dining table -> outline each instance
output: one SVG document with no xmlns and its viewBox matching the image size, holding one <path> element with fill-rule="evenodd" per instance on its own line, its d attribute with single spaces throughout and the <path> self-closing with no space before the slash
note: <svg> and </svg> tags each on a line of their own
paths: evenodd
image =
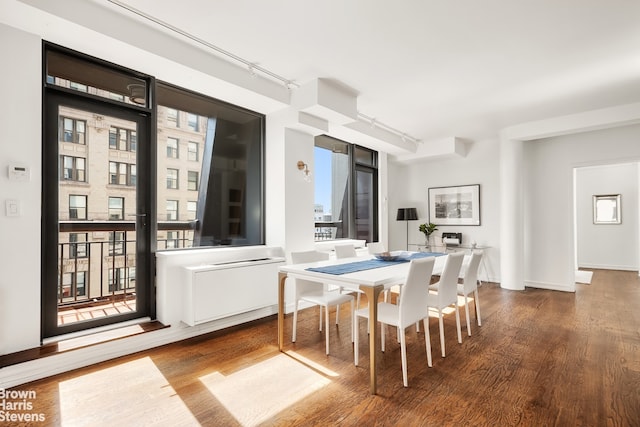
<svg viewBox="0 0 640 427">
<path fill-rule="evenodd" d="M 368 322 L 369 331 L 370 377 L 370 394 L 377 394 L 377 356 L 376 343 L 378 339 L 377 325 L 378 321 L 377 304 L 380 293 L 396 285 L 401 285 L 405 282 L 409 269 L 411 259 L 433 256 L 435 260 L 433 274 L 438 276 L 442 270 L 447 257 L 446 253 L 413 252 L 403 251 L 395 254 L 390 258 L 386 260 L 370 255 L 339 259 L 332 259 L 302 264 L 287 264 L 279 267 L 278 288 L 278 345 L 280 351 L 284 351 L 285 286 L 288 278 L 314 281 L 320 284 L 329 283 L 348 290 L 361 291 L 367 296 L 370 323 Z"/>
</svg>

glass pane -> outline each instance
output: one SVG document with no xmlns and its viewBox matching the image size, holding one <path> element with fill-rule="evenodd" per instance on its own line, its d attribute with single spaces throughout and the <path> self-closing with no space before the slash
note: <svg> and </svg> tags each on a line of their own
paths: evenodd
<svg viewBox="0 0 640 427">
<path fill-rule="evenodd" d="M 128 173 L 136 167 L 136 153 L 129 150 L 128 135 L 137 128 L 136 123 L 87 111 L 64 106 L 59 106 L 60 125 L 64 127 L 64 132 L 58 132 L 62 137 L 58 143 L 58 150 L 61 157 L 58 204 L 59 231 L 58 238 L 58 326 L 135 311 L 137 299 L 135 289 L 127 286 L 127 270 L 136 266 L 135 218 L 136 188 L 127 182 Z M 123 270 L 121 285 L 114 287 L 108 277 L 114 266 Z M 82 310 L 90 301 L 95 310 Z M 67 126 L 71 133 L 70 142 L 68 137 Z M 78 145 L 80 135 L 84 145 Z M 95 226 L 100 226 L 100 231 L 95 231 Z"/>
<path fill-rule="evenodd" d="M 169 244 L 179 247 L 264 244 L 263 219 L 263 141 L 264 117 L 206 97 L 159 84 L 157 93 L 158 105 L 158 171 L 168 170 L 166 175 L 159 173 L 157 202 L 158 206 L 158 242 L 169 239 Z M 178 156 L 172 155 L 173 151 L 167 144 L 167 138 L 176 138 Z M 174 200 L 179 204 L 177 211 L 165 205 L 167 200 Z M 178 238 L 170 240 L 167 236 L 168 231 L 180 234 Z M 172 224 L 162 224 L 169 219 Z"/>
<path fill-rule="evenodd" d="M 49 50 L 46 55 L 46 64 L 47 82 L 81 92 L 129 104 L 147 106 L 147 85 L 145 80 L 91 62 L 79 59 L 63 53 Z"/>
<path fill-rule="evenodd" d="M 374 188 L 374 174 L 369 171 L 356 170 L 356 219 L 356 238 L 365 240 L 369 242 L 374 241 L 374 211 L 375 207 L 373 203 L 375 199 Z"/>
<path fill-rule="evenodd" d="M 349 206 L 348 202 L 349 162 L 348 147 L 346 143 L 325 137 L 316 139 L 316 145 L 314 153 L 315 173 L 315 199 L 314 216 L 316 225 L 315 230 L 315 240 L 329 240 L 349 237 Z"/>
<path fill-rule="evenodd" d="M 356 146 L 354 152 L 355 150 L 355 155 L 356 163 L 365 165 L 370 166 L 375 166 L 375 152 L 361 147 Z"/>
</svg>

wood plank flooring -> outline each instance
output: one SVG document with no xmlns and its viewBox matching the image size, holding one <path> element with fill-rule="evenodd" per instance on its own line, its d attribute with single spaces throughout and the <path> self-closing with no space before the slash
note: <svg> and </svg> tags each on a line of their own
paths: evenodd
<svg viewBox="0 0 640 427">
<path fill-rule="evenodd" d="M 14 390 L 35 391 L 32 407 L 28 412 L 44 414 L 47 425 L 128 426 L 154 425 L 166 426 L 460 426 L 640 426 L 640 282 L 636 272 L 595 270 L 591 285 L 576 284 L 576 294 L 544 290 L 507 291 L 490 282 L 480 288 L 482 326 L 472 323 L 472 337 L 467 336 L 462 309 L 463 344 L 456 343 L 455 316 L 445 318 L 446 358 L 441 358 L 437 321 L 431 318 L 430 331 L 434 362 L 433 368 L 427 368 L 423 333 L 410 328 L 407 334 L 409 388 L 402 387 L 400 352 L 393 328 L 388 330 L 387 349 L 379 358 L 378 395 L 369 396 L 368 345 L 365 321 L 360 322 L 361 351 L 360 366 L 354 366 L 347 308 L 341 310 L 340 326 L 331 326 L 331 355 L 325 356 L 324 335 L 318 331 L 318 309 L 307 309 L 300 313 L 297 343 L 287 342 L 285 354 L 277 349 L 277 321 L 275 317 L 188 340 L 20 386 Z M 292 316 L 287 316 L 286 335 L 290 341 Z"/>
</svg>

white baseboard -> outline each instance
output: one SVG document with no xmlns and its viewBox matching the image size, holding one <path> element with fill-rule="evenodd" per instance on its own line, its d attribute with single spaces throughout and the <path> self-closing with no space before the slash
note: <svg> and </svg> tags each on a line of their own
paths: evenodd
<svg viewBox="0 0 640 427">
<path fill-rule="evenodd" d="M 575 286 L 570 285 L 553 283 L 543 282 L 525 281 L 525 287 L 529 287 L 534 288 L 551 290 L 569 292 L 575 292 Z"/>
<path fill-rule="evenodd" d="M 580 263 L 578 268 L 597 269 L 611 270 L 632 271 L 637 271 L 640 269 L 636 266 L 620 265 L 598 264 L 588 264 Z"/>
</svg>

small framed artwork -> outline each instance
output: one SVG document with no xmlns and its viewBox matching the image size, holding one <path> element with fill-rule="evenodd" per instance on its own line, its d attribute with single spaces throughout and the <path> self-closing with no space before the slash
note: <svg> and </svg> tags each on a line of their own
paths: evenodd
<svg viewBox="0 0 640 427">
<path fill-rule="evenodd" d="M 472 185 L 428 188 L 429 210 L 429 221 L 437 225 L 480 225 L 480 184 Z"/>
<path fill-rule="evenodd" d="M 621 224 L 621 194 L 615 195 L 593 195 L 593 224 Z"/>
</svg>

